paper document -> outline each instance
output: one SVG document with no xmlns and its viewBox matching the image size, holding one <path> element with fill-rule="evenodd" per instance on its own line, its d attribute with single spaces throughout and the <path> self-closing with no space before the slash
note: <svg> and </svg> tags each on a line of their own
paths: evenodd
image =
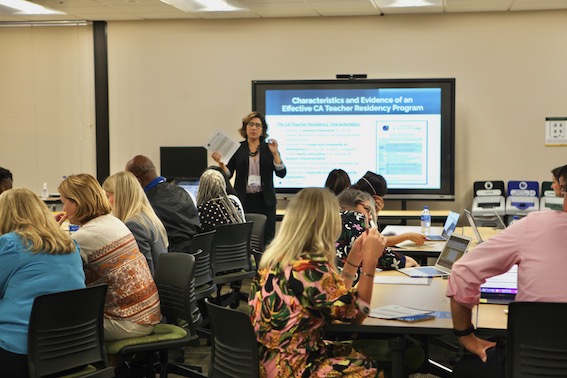
<svg viewBox="0 0 567 378">
<path fill-rule="evenodd" d="M 400 248 L 402 248 L 413 249 L 434 247 L 439 244 L 439 242 L 435 243 L 431 243 L 425 242 L 425 243 L 421 245 L 417 245 L 417 244 L 410 240 L 406 240 L 404 241 L 399 243 L 395 245 L 395 247 Z"/>
<path fill-rule="evenodd" d="M 377 318 L 388 319 L 397 319 L 414 316 L 420 315 L 424 315 L 432 313 L 432 311 L 415 309 L 403 306 L 395 305 L 390 305 L 371 309 L 369 316 Z"/>
<path fill-rule="evenodd" d="M 235 153 L 238 149 L 240 147 L 240 143 L 232 139 L 225 134 L 221 131 L 217 130 L 212 136 L 204 147 L 211 152 L 219 152 L 221 155 L 221 161 L 226 164 Z"/>
<path fill-rule="evenodd" d="M 422 277 L 418 278 L 406 276 L 396 276 L 378 275 L 374 277 L 374 284 L 398 284 L 421 285 L 430 285 L 431 279 L 426 277 Z"/>
</svg>

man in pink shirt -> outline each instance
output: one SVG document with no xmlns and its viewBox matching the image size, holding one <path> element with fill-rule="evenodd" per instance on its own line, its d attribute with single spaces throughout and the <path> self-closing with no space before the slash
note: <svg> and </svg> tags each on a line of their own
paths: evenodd
<svg viewBox="0 0 567 378">
<path fill-rule="evenodd" d="M 469 252 L 454 264 L 448 284 L 446 295 L 451 298 L 451 309 L 455 334 L 459 339 L 460 344 L 475 356 L 466 356 L 454 367 L 453 376 L 460 377 L 480 377 L 487 378 L 504 376 L 504 348 L 496 347 L 496 343 L 479 338 L 474 333 L 472 322 L 472 308 L 479 303 L 480 293 L 480 286 L 487 278 L 507 272 L 514 264 L 518 264 L 518 288 L 517 301 L 540 302 L 567 302 L 567 286 L 565 282 L 564 271 L 567 260 L 565 249 L 567 245 L 567 197 L 565 193 L 567 182 L 567 165 L 561 169 L 559 182 L 561 186 L 561 192 L 564 196 L 563 211 L 544 211 L 532 213 Z"/>
</svg>

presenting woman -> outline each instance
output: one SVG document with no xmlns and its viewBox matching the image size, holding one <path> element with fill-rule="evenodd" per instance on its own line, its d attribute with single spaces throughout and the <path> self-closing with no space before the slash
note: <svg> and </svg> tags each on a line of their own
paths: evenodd
<svg viewBox="0 0 567 378">
<path fill-rule="evenodd" d="M 148 335 L 153 331 L 154 325 L 159 323 L 161 319 L 160 304 L 157 289 L 146 260 L 139 250 L 135 238 L 123 222 L 111 214 L 111 206 L 102 188 L 93 176 L 87 174 L 69 175 L 58 187 L 65 214 L 61 221 L 67 217 L 72 224 L 80 225 L 80 229 L 74 233 L 73 237 L 78 244 L 83 261 L 87 287 L 104 283 L 109 285 L 105 303 L 104 320 L 105 340 L 113 340 Z"/>
<path fill-rule="evenodd" d="M 123 171 L 115 174 L 109 177 L 104 181 L 103 186 L 110 204 L 113 209 L 113 214 L 125 224 L 134 236 L 140 251 L 145 257 L 151 272 L 153 276 L 156 268 L 159 255 L 167 252 L 168 241 L 166 231 L 164 226 L 155 213 L 148 200 L 141 186 L 136 178 L 132 173 Z"/>
<path fill-rule="evenodd" d="M 28 329 L 30 314 L 35 297 L 40 295 L 76 289 L 85 288 L 85 278 L 78 248 L 71 238 L 56 222 L 46 206 L 34 193 L 27 189 L 13 189 L 3 192 L 0 197 L 0 250 L 0 377 L 28 377 L 27 349 L 28 343 Z"/>
<path fill-rule="evenodd" d="M 266 215 L 267 219 L 265 234 L 266 245 L 272 240 L 275 234 L 276 210 L 276 198 L 273 180 L 273 174 L 281 178 L 285 177 L 287 172 L 280 155 L 277 141 L 273 139 L 266 141 L 268 136 L 267 132 L 268 126 L 263 115 L 257 112 L 253 112 L 242 119 L 242 126 L 239 131 L 241 135 L 245 140 L 227 164 L 222 161 L 222 155 L 218 152 L 213 152 L 212 157 L 230 178 L 236 171 L 235 189 L 244 206 L 245 213 L 260 213 Z"/>
<path fill-rule="evenodd" d="M 197 195 L 197 207 L 201 224 L 201 229 L 205 232 L 214 230 L 216 225 L 241 223 L 244 221 L 240 207 L 234 200 L 228 197 L 226 190 L 226 183 L 222 173 L 212 169 L 207 169 L 200 177 L 199 187 Z"/>
<path fill-rule="evenodd" d="M 250 313 L 260 347 L 261 377 L 324 377 L 328 376 L 373 377 L 377 375 L 375 364 L 356 351 L 348 344 L 335 344 L 322 340 L 323 327 L 335 320 L 359 323 L 368 315 L 373 286 L 376 263 L 384 247 L 384 241 L 377 231 L 373 228 L 358 238 L 348 257 L 348 262 L 339 275 L 335 265 L 335 242 L 341 231 L 341 222 L 338 212 L 338 201 L 330 190 L 319 188 L 308 188 L 300 191 L 290 202 L 279 233 L 262 257 L 257 276 L 251 285 L 250 298 Z M 351 286 L 359 266 L 361 270 L 361 277 L 356 289 Z"/>
</svg>

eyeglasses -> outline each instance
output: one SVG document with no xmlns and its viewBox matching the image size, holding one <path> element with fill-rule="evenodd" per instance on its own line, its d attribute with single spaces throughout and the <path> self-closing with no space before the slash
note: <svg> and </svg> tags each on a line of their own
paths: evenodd
<svg viewBox="0 0 567 378">
<path fill-rule="evenodd" d="M 263 128 L 263 124 L 261 123 L 250 122 L 246 125 L 249 127 Z"/>
</svg>

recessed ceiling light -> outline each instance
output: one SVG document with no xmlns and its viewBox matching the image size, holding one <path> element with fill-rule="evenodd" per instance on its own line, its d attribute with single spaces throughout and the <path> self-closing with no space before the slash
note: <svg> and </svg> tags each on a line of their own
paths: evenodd
<svg viewBox="0 0 567 378">
<path fill-rule="evenodd" d="M 235 6 L 224 0 L 160 0 L 163 2 L 185 12 L 221 12 L 242 11 L 247 9 Z"/>
<path fill-rule="evenodd" d="M 13 13 L 16 14 L 41 15 L 52 14 L 66 14 L 63 12 L 54 10 L 46 8 L 40 5 L 36 4 L 23 0 L 0 0 L 0 5 L 1 5 L 18 10 L 18 12 Z"/>
<path fill-rule="evenodd" d="M 438 0 L 371 0 L 374 6 L 378 8 L 394 8 L 413 7 L 417 7 L 436 6 L 440 5 Z"/>
</svg>

